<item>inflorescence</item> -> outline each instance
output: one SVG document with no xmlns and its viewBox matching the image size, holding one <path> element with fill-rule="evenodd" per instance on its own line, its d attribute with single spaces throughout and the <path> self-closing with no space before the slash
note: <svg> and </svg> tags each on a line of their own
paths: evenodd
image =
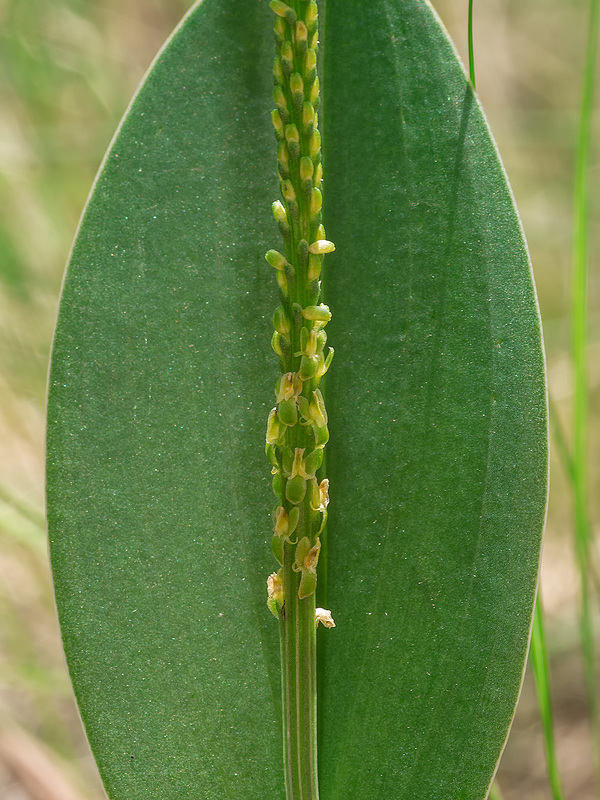
<svg viewBox="0 0 600 800">
<path fill-rule="evenodd" d="M 333 355 L 332 347 L 325 353 L 327 335 L 324 329 L 331 318 L 330 308 L 320 302 L 322 257 L 336 248 L 327 240 L 322 222 L 322 189 L 321 137 L 318 129 L 319 81 L 317 73 L 318 23 L 317 3 L 296 0 L 295 9 L 280 0 L 272 0 L 270 5 L 276 16 L 274 24 L 277 52 L 274 64 L 274 109 L 272 118 L 277 144 L 277 158 L 282 200 L 275 201 L 272 207 L 284 244 L 284 253 L 271 249 L 266 255 L 267 262 L 275 268 L 281 302 L 274 314 L 273 350 L 280 357 L 282 374 L 276 385 L 276 405 L 269 414 L 266 438 L 266 452 L 272 467 L 274 491 L 278 501 L 274 511 L 273 553 L 282 568 L 268 579 L 268 606 L 275 616 L 281 616 L 284 600 L 284 574 L 295 575 L 298 598 L 303 599 L 315 593 L 317 565 L 321 546 L 320 538 L 327 519 L 329 481 L 325 477 L 318 482 L 316 475 L 323 462 L 323 450 L 329 438 L 327 413 L 319 382 L 329 368 Z M 292 571 L 283 569 L 287 559 Z M 316 617 L 326 624 L 322 614 Z"/>
</svg>

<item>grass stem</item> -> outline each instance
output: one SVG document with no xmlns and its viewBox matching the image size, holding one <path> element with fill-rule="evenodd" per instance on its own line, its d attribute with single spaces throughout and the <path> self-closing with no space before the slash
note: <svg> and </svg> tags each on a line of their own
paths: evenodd
<svg viewBox="0 0 600 800">
<path fill-rule="evenodd" d="M 564 800 L 556 755 L 550 688 L 550 679 L 541 598 L 539 591 L 535 606 L 530 653 L 544 735 L 548 775 L 552 793 L 553 800 Z"/>
<path fill-rule="evenodd" d="M 600 0 L 590 0 L 588 30 L 577 146 L 574 185 L 574 226 L 572 268 L 571 313 L 571 341 L 574 390 L 573 413 L 573 485 L 576 558 L 580 577 L 581 597 L 580 625 L 584 664 L 587 699 L 593 733 L 597 784 L 600 764 L 600 742 L 595 671 L 595 644 L 590 609 L 590 528 L 588 518 L 587 487 L 588 391 L 587 366 L 587 297 L 588 265 L 589 211 L 589 173 L 591 130 L 593 112 L 594 84 L 600 16 Z"/>
<path fill-rule="evenodd" d="M 474 0 L 469 0 L 468 15 L 468 43 L 469 65 L 469 74 L 471 83 L 474 89 L 476 88 L 474 53 L 473 38 L 474 40 L 473 31 L 473 4 Z"/>
</svg>

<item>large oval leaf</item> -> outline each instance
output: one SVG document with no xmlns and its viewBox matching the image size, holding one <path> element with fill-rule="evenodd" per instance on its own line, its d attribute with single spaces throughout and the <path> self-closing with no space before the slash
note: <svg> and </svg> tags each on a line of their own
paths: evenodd
<svg viewBox="0 0 600 800">
<path fill-rule="evenodd" d="M 270 119 L 271 12 L 264 0 L 206 0 L 194 9 L 157 60 L 122 124 L 86 210 L 67 274 L 55 340 L 49 397 L 48 512 L 57 601 L 67 656 L 78 704 L 110 798 L 282 798 L 277 629 L 264 604 L 272 498 L 262 444 L 277 368 L 268 346 L 276 286 L 261 255 L 277 241 L 268 206 L 277 195 Z M 329 3 L 322 22 L 327 231 L 337 243 L 326 284 L 336 356 L 327 388 L 332 437 L 327 453 L 332 492 L 327 572 L 328 602 L 339 626 L 320 642 L 322 797 L 482 798 L 510 724 L 527 646 L 545 498 L 546 450 L 544 382 L 538 317 L 525 248 L 508 188 L 479 107 L 439 23 L 422 0 Z"/>
</svg>

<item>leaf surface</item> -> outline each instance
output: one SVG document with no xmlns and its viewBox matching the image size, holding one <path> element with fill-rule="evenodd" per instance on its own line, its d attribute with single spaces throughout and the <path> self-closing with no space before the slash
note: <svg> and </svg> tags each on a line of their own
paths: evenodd
<svg viewBox="0 0 600 800">
<path fill-rule="evenodd" d="M 527 649 L 545 510 L 547 463 L 544 371 L 538 315 L 526 249 L 505 176 L 479 106 L 441 26 L 429 7 L 419 1 L 358 3 L 350 15 L 338 3 L 327 3 L 324 97 L 326 228 L 338 248 L 328 261 L 326 295 L 335 315 L 328 330 L 337 355 L 326 387 L 332 445 L 327 449 L 331 494 L 327 600 L 339 627 L 326 640 L 322 679 L 322 784 L 324 797 L 483 798 L 513 715 Z"/>
<path fill-rule="evenodd" d="M 277 628 L 265 605 L 265 578 L 274 565 L 270 551 L 271 480 L 262 445 L 278 367 L 268 345 L 277 287 L 262 254 L 278 242 L 268 207 L 277 194 L 271 109 L 272 14 L 264 0 L 205 0 L 192 11 L 159 56 L 121 125 L 86 209 L 67 273 L 54 343 L 48 414 L 48 521 L 58 609 L 71 676 L 87 732 L 109 795 L 112 799 L 283 798 Z M 539 323 L 526 251 L 512 200 L 481 112 L 437 19 L 421 0 L 330 3 L 322 13 L 326 227 L 338 250 L 327 259 L 326 298 L 334 313 L 330 338 L 337 352 L 326 388 L 331 434 L 327 455 L 332 494 L 325 590 L 337 624 L 320 642 L 320 775 L 323 798 L 483 798 L 512 716 L 527 647 L 546 491 L 545 395 Z"/>
</svg>

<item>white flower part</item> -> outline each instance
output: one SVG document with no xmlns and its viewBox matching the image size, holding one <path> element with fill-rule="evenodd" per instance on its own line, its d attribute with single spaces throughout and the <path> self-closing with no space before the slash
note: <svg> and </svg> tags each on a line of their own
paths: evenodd
<svg viewBox="0 0 600 800">
<path fill-rule="evenodd" d="M 315 613 L 315 620 L 317 627 L 320 621 L 323 625 L 323 626 L 327 628 L 331 628 L 335 627 L 335 623 L 332 617 L 331 611 L 321 608 L 316 608 Z"/>
</svg>

